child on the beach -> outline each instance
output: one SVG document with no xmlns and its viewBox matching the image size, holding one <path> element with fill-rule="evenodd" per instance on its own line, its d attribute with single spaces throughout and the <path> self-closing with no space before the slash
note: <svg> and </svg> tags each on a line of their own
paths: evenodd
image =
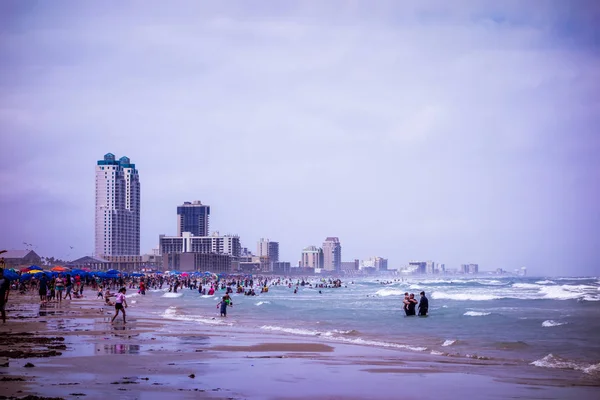
<svg viewBox="0 0 600 400">
<path fill-rule="evenodd" d="M 126 316 L 125 309 L 123 308 L 127 308 L 126 295 L 125 297 L 126 290 L 124 287 L 119 290 L 115 297 L 115 314 L 112 319 L 111 322 L 112 323 L 118 315 L 120 310 L 122 312 L 123 316 L 123 322 L 125 325 L 126 321 Z"/>
<path fill-rule="evenodd" d="M 231 298 L 227 293 L 224 297 L 223 295 L 222 301 L 217 304 L 217 308 L 221 307 L 220 308 L 220 316 L 225 317 L 227 316 L 227 307 L 233 305 Z"/>
<path fill-rule="evenodd" d="M 116 303 L 111 302 L 110 297 L 111 297 L 115 296 L 111 294 L 109 289 L 107 286 L 104 296 L 106 306 L 107 305 L 111 306 L 115 304 Z"/>
</svg>

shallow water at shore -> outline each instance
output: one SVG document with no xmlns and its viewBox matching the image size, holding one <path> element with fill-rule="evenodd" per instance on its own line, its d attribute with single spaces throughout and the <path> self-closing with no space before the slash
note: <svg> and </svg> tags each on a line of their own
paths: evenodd
<svg viewBox="0 0 600 400">
<path fill-rule="evenodd" d="M 560 278 L 553 280 L 542 278 L 482 278 L 450 280 L 445 278 L 383 283 L 372 278 L 345 282 L 342 288 L 317 288 L 299 287 L 297 295 L 287 285 L 271 286 L 269 292 L 252 297 L 239 294 L 232 294 L 234 306 L 229 308 L 227 318 L 218 317 L 217 303 L 224 292 L 219 290 L 215 296 L 203 296 L 191 289 L 180 289 L 179 293 L 169 293 L 164 290 L 150 290 L 145 297 L 135 293 L 129 297 L 137 309 L 178 323 L 169 324 L 167 328 L 171 334 L 197 328 L 222 333 L 227 332 L 274 333 L 370 347 L 388 348 L 447 357 L 488 360 L 511 364 L 531 365 L 541 369 L 574 370 L 597 377 L 600 369 L 600 343 L 597 339 L 600 323 L 600 285 L 597 278 Z M 430 314 L 427 318 L 405 317 L 400 307 L 404 291 L 417 293 L 424 289 L 430 298 Z"/>
</svg>

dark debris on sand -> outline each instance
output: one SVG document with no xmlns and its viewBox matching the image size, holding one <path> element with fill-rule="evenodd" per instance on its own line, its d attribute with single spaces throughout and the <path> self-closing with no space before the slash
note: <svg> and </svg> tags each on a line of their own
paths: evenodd
<svg viewBox="0 0 600 400">
<path fill-rule="evenodd" d="M 0 340 L 0 357 L 15 358 L 35 358 L 59 356 L 62 354 L 59 350 L 66 350 L 66 346 L 64 343 L 64 337 L 54 337 L 36 336 L 35 334 L 27 332 L 18 332 L 16 333 L 4 333 Z"/>
<path fill-rule="evenodd" d="M 0 396 L 0 400 L 52 400 L 65 400 L 64 398 L 60 397 L 46 397 L 31 395 L 27 395 L 29 396 L 21 397 L 15 397 L 11 396 L 11 397 L 4 396 Z"/>
</svg>

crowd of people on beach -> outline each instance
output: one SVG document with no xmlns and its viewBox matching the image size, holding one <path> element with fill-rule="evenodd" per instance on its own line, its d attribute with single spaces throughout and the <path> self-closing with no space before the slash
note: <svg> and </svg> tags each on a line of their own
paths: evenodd
<svg viewBox="0 0 600 400">
<path fill-rule="evenodd" d="M 103 278 L 89 274 L 83 276 L 66 272 L 50 276 L 43 274 L 36 278 L 25 280 L 14 280 L 11 287 L 23 294 L 37 292 L 40 302 L 40 307 L 45 307 L 50 304 L 59 305 L 64 301 L 83 297 L 84 287 L 97 292 L 97 297 L 103 300 L 105 305 L 116 308 L 112 323 L 121 313 L 125 324 L 127 303 L 126 298 L 127 289 L 136 290 L 141 295 L 146 295 L 147 290 L 163 290 L 173 294 L 184 289 L 196 291 L 200 295 L 214 296 L 219 291 L 226 291 L 217 306 L 222 317 L 227 317 L 227 308 L 234 306 L 230 294 L 236 293 L 248 296 L 257 296 L 255 289 L 259 289 L 261 294 L 268 293 L 271 286 L 283 286 L 293 290 L 296 295 L 301 287 L 318 290 L 319 295 L 323 293 L 321 289 L 334 289 L 343 287 L 341 279 L 321 278 L 312 281 L 308 278 L 233 275 L 220 277 L 216 275 L 206 276 L 187 276 L 153 273 L 140 276 L 123 276 Z M 414 294 L 405 293 L 402 306 L 406 316 L 428 316 L 428 299 L 422 291 L 418 302 Z M 4 277 L 0 267 L 0 310 L 5 321 L 5 308 L 12 283 Z"/>
</svg>

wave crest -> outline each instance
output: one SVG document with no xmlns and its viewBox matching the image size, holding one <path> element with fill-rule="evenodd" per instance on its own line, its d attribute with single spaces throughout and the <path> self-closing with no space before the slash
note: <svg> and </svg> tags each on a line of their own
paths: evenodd
<svg viewBox="0 0 600 400">
<path fill-rule="evenodd" d="M 442 299 L 462 301 L 469 301 L 467 300 L 476 301 L 484 301 L 501 299 L 503 297 L 492 295 L 486 294 L 464 293 L 453 293 L 437 292 L 433 292 L 432 298 L 437 299 Z"/>
<path fill-rule="evenodd" d="M 472 311 L 468 311 L 463 314 L 465 316 L 486 316 L 491 314 L 491 312 L 482 312 Z"/>
<path fill-rule="evenodd" d="M 557 322 L 553 320 L 547 320 L 542 323 L 543 328 L 544 327 L 551 327 L 564 325 L 567 323 L 565 322 Z"/>
</svg>

